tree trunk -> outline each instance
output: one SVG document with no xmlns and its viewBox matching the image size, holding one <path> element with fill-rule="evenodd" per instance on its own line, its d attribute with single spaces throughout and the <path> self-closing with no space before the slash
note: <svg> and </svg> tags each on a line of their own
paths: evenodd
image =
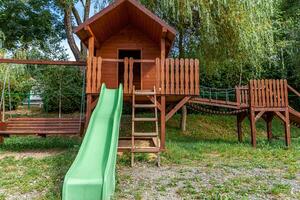
<svg viewBox="0 0 300 200">
<path fill-rule="evenodd" d="M 70 5 L 71 6 L 66 6 L 66 8 L 64 10 L 65 15 L 64 16 L 64 24 L 66 32 L 67 38 L 68 43 L 72 52 L 73 52 L 74 56 L 77 61 L 81 60 L 81 56 L 80 51 L 76 44 L 75 40 L 73 36 L 72 19 L 72 15 L 71 17 L 72 11 L 72 6 Z"/>
</svg>

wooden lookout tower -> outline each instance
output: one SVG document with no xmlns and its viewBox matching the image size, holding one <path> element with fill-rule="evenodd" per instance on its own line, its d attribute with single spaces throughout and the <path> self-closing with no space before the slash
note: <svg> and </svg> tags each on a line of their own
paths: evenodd
<svg viewBox="0 0 300 200">
<path fill-rule="evenodd" d="M 124 88 L 124 100 L 132 102 L 132 96 L 139 95 L 135 99 L 136 103 L 148 100 L 160 111 L 160 145 L 158 151 L 165 150 L 165 123 L 169 119 L 194 95 L 199 95 L 199 61 L 195 59 L 173 59 L 168 57 L 172 44 L 176 36 L 176 30 L 167 24 L 135 0 L 117 0 L 100 12 L 89 19 L 84 23 L 76 28 L 75 32 L 88 48 L 87 66 L 86 71 L 87 81 L 86 85 L 87 103 L 86 123 L 89 120 L 91 113 L 95 106 L 99 95 L 101 84 L 105 83 L 108 88 L 117 88 L 121 83 Z M 171 102 L 175 106 L 166 112 L 166 103 Z M 151 95 L 154 90 L 155 87 L 155 99 Z M 151 105 L 142 104 L 141 106 L 151 107 Z M 142 119 L 137 120 L 135 121 L 142 121 Z"/>
</svg>

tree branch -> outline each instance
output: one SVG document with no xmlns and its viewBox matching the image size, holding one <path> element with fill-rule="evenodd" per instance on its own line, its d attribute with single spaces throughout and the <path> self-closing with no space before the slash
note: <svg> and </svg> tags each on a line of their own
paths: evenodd
<svg viewBox="0 0 300 200">
<path fill-rule="evenodd" d="M 90 14 L 91 0 L 86 0 L 86 3 L 84 9 L 84 17 L 83 21 L 86 21 L 89 17 Z"/>
<path fill-rule="evenodd" d="M 83 22 L 82 21 L 77 9 L 76 9 L 74 5 L 72 5 L 72 12 L 75 18 L 77 25 L 79 25 Z"/>
</svg>

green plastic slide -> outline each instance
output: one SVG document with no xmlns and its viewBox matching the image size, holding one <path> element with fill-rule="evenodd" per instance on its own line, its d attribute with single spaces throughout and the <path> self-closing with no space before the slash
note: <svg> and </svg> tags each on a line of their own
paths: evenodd
<svg viewBox="0 0 300 200">
<path fill-rule="evenodd" d="M 103 83 L 101 91 L 100 97 L 96 107 L 93 112 L 83 141 L 77 156 L 75 160 L 66 175 L 64 180 L 62 198 L 64 200 L 103 200 L 110 199 L 114 192 L 115 188 L 115 172 L 120 121 L 123 103 L 123 94 L 122 85 L 120 85 L 119 89 L 107 89 Z"/>
</svg>

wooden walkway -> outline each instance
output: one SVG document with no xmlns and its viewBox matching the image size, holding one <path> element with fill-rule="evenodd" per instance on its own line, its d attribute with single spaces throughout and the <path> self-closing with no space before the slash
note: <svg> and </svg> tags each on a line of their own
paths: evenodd
<svg viewBox="0 0 300 200">
<path fill-rule="evenodd" d="M 299 97 L 300 97 L 300 93 L 287 84 L 287 80 L 251 80 L 248 85 L 235 87 L 235 101 L 228 98 L 225 100 L 216 99 L 215 96 L 210 94 L 208 98 L 198 97 L 194 97 L 189 100 L 189 104 L 199 104 L 230 109 L 232 110 L 227 112 L 231 114 L 237 114 L 237 127 L 239 140 L 242 141 L 242 128 L 241 124 L 246 117 L 250 118 L 251 130 L 251 140 L 254 147 L 256 146 L 256 122 L 261 118 L 266 121 L 267 125 L 268 138 L 272 139 L 272 121 L 275 115 L 283 122 L 285 129 L 285 137 L 286 145 L 289 146 L 291 142 L 290 129 L 290 125 L 292 124 L 300 128 L 300 112 L 290 107 L 288 97 L 290 92 Z M 228 113 L 222 112 L 226 115 Z"/>
</svg>

